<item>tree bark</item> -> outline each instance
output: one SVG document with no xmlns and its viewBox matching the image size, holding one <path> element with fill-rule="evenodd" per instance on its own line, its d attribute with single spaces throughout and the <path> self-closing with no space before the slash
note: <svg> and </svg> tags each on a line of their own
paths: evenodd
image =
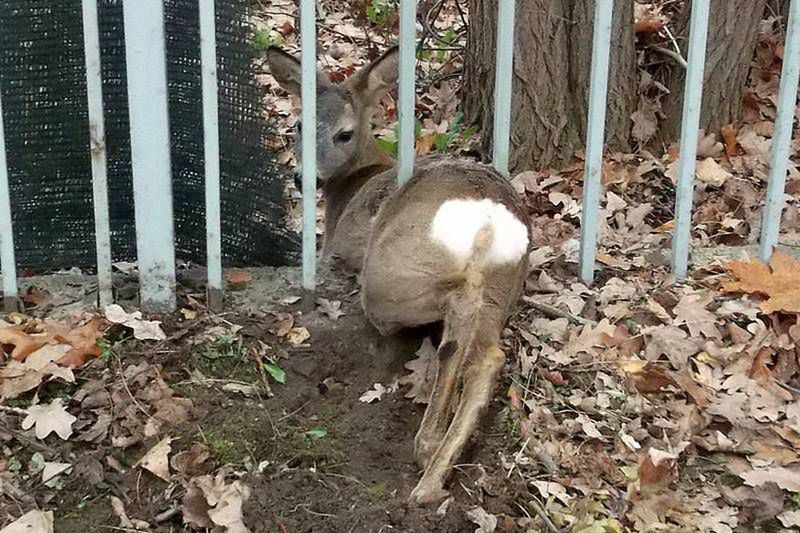
<svg viewBox="0 0 800 533">
<path fill-rule="evenodd" d="M 527 0 L 517 3 L 512 110 L 511 156 L 510 167 L 514 171 L 546 167 L 570 160 L 585 143 L 593 28 L 594 0 Z M 467 120 L 483 125 L 483 150 L 490 154 L 492 143 L 497 12 L 497 0 L 469 0 L 471 23 L 468 31 L 463 102 Z M 615 8 L 609 81 L 606 141 L 609 147 L 616 149 L 629 149 L 631 115 L 635 110 L 638 97 L 633 27 L 633 0 L 615 0 Z"/>
<path fill-rule="evenodd" d="M 742 99 L 751 67 L 760 22 L 764 13 L 767 0 L 712 0 L 708 36 L 700 126 L 708 133 L 719 133 L 721 128 L 741 118 L 743 107 Z M 685 70 L 677 67 L 673 71 L 669 84 L 670 94 L 664 99 L 663 110 L 666 116 L 663 131 L 666 142 L 680 138 L 680 133 L 684 95 Z M 689 22 L 692 1 L 687 0 L 679 24 L 678 43 L 685 58 L 688 50 Z"/>
</svg>

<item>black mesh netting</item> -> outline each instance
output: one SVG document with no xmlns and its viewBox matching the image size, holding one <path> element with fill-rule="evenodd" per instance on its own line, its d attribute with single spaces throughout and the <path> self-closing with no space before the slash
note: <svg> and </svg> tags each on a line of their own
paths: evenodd
<svg viewBox="0 0 800 533">
<path fill-rule="evenodd" d="M 81 8 L 80 0 L 0 0 L 0 71 L 16 250 L 19 267 L 34 269 L 95 265 L 93 207 Z M 286 211 L 283 201 L 283 174 L 263 142 L 271 130 L 260 109 L 260 90 L 256 78 L 257 61 L 249 40 L 253 31 L 248 22 L 247 0 L 217 2 L 223 245 L 226 265 L 281 265 L 298 261 L 298 237 L 285 225 Z M 165 8 L 176 247 L 178 258 L 205 263 L 204 174 L 198 11 L 197 0 L 165 0 Z M 101 0 L 99 11 L 113 255 L 115 260 L 134 260 L 136 255 L 122 0 Z"/>
</svg>

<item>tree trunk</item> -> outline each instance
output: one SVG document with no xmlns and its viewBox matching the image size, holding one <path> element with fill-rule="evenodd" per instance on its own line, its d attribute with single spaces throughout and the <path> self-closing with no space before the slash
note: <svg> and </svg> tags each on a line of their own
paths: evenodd
<svg viewBox="0 0 800 533">
<path fill-rule="evenodd" d="M 512 110 L 511 156 L 510 167 L 514 171 L 545 167 L 569 160 L 585 143 L 593 28 L 594 0 L 527 0 L 517 3 Z M 498 0 L 469 0 L 471 22 L 468 33 L 465 67 L 464 108 L 468 120 L 483 125 L 483 149 L 490 154 L 492 143 L 497 12 Z M 629 149 L 631 114 L 635 111 L 638 94 L 633 28 L 633 0 L 615 0 L 615 8 L 609 81 L 606 142 L 612 149 Z"/>
<path fill-rule="evenodd" d="M 750 70 L 760 22 L 765 11 L 766 0 L 712 0 L 708 36 L 700 126 L 708 133 L 719 133 L 721 128 L 741 118 L 743 107 L 742 98 Z M 678 139 L 680 135 L 685 77 L 685 70 L 675 67 L 669 84 L 670 94 L 665 99 L 663 107 L 666 118 L 663 130 L 666 142 Z M 688 50 L 689 19 L 691 11 L 691 1 L 687 1 L 680 21 L 678 43 L 685 58 Z"/>
</svg>

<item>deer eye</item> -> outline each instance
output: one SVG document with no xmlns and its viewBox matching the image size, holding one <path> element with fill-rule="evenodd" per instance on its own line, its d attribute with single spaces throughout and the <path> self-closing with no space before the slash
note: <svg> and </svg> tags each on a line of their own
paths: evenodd
<svg viewBox="0 0 800 533">
<path fill-rule="evenodd" d="M 353 131 L 343 131 L 338 133 L 334 138 L 335 142 L 340 143 L 347 143 L 351 141 L 353 137 Z"/>
</svg>

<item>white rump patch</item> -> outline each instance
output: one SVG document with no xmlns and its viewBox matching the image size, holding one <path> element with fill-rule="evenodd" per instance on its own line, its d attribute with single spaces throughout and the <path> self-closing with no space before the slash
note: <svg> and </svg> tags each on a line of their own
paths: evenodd
<svg viewBox="0 0 800 533">
<path fill-rule="evenodd" d="M 503 205 L 488 199 L 478 200 L 457 199 L 444 202 L 439 208 L 433 220 L 430 235 L 433 240 L 441 244 L 461 260 L 467 260 L 471 254 L 477 233 L 485 226 L 490 225 L 493 230 L 493 240 L 485 260 L 491 264 L 505 264 L 519 261 L 527 251 L 529 242 L 527 227 Z"/>
</svg>

